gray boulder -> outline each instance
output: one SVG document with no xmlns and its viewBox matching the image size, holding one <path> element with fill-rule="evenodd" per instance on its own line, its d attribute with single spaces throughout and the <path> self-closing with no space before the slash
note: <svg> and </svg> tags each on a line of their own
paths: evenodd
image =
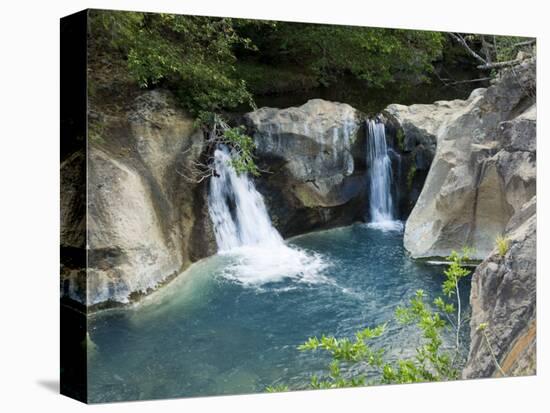
<svg viewBox="0 0 550 413">
<path fill-rule="evenodd" d="M 447 256 L 453 249 L 458 250 L 467 245 L 475 248 L 475 258 L 484 259 L 493 248 L 495 238 L 503 232 L 511 216 L 535 194 L 536 184 L 535 177 L 536 163 L 535 134 L 536 126 L 534 100 L 535 60 L 527 60 L 517 67 L 504 72 L 494 84 L 486 89 L 475 89 L 467 100 L 443 101 L 428 105 L 414 105 L 410 106 L 392 105 L 386 109 L 386 113 L 398 121 L 404 132 L 404 146 L 410 149 L 416 147 L 431 148 L 435 137 L 436 151 L 420 196 L 406 223 L 404 245 L 413 257 Z"/>
<path fill-rule="evenodd" d="M 261 167 L 270 171 L 257 180 L 257 186 L 266 199 L 275 226 L 286 236 L 326 227 L 350 223 L 362 217 L 365 192 L 365 142 L 362 115 L 349 105 L 315 99 L 301 106 L 284 109 L 262 108 L 245 115 L 245 120 L 257 145 L 256 155 Z"/>
</svg>

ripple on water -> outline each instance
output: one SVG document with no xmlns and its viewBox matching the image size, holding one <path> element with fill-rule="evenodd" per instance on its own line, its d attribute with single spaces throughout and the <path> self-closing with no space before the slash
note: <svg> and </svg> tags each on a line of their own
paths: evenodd
<svg viewBox="0 0 550 413">
<path fill-rule="evenodd" d="M 89 320 L 89 333 L 97 348 L 89 365 L 89 395 L 93 402 L 255 392 L 264 391 L 267 385 L 285 383 L 295 388 L 305 388 L 312 373 L 323 373 L 328 361 L 326 355 L 300 352 L 295 348 L 309 337 L 322 334 L 352 337 L 356 330 L 392 320 L 395 308 L 409 299 L 417 289 L 423 289 L 430 297 L 439 294 L 443 268 L 410 260 L 402 247 L 402 232 L 384 231 L 359 224 L 348 227 L 291 238 L 283 248 L 246 249 L 230 254 L 217 255 L 194 264 L 181 276 L 134 308 L 97 314 Z M 417 330 L 390 322 L 386 333 L 374 345 L 384 349 L 389 359 L 408 355 L 420 339 Z"/>
</svg>

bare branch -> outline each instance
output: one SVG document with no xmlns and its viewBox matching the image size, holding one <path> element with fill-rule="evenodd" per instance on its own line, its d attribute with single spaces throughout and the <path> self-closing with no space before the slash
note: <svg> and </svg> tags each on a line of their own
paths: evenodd
<svg viewBox="0 0 550 413">
<path fill-rule="evenodd" d="M 477 68 L 481 70 L 484 70 L 499 69 L 507 67 L 514 66 L 518 64 L 523 60 L 519 59 L 513 59 L 515 60 L 504 61 L 502 62 L 486 63 L 482 65 L 478 65 Z"/>
<path fill-rule="evenodd" d="M 531 39 L 526 41 L 525 41 L 514 44 L 513 47 L 516 48 L 527 46 L 531 45 L 536 43 L 536 39 Z"/>
<path fill-rule="evenodd" d="M 470 47 L 467 43 L 463 36 L 458 33 L 450 33 L 448 34 L 452 37 L 464 47 L 473 57 L 481 63 L 485 65 L 489 62 L 484 59 L 472 49 Z"/>
<path fill-rule="evenodd" d="M 445 86 L 449 86 L 461 84 L 472 83 L 487 81 L 493 79 L 490 77 L 484 77 L 482 78 L 472 79 L 456 81 L 445 83 Z"/>
</svg>

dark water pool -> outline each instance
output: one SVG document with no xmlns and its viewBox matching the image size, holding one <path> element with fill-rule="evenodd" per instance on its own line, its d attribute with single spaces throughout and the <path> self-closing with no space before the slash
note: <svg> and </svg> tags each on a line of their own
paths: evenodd
<svg viewBox="0 0 550 413">
<path fill-rule="evenodd" d="M 231 256 L 215 256 L 197 263 L 173 282 L 134 308 L 103 312 L 90 317 L 89 332 L 92 343 L 89 350 L 89 397 L 92 402 L 263 392 L 268 385 L 286 384 L 293 388 L 304 388 L 313 373 L 322 373 L 327 363 L 327 357 L 297 351 L 296 346 L 311 336 L 325 334 L 351 337 L 356 330 L 391 320 L 396 307 L 407 302 L 417 289 L 423 289 L 431 298 L 440 293 L 443 267 L 429 265 L 409 259 L 403 249 L 401 232 L 385 232 L 359 224 L 353 226 L 301 236 L 290 241 L 290 245 L 315 254 L 323 262 L 314 273 L 302 278 L 278 278 L 255 283 L 245 282 L 227 272 L 236 259 Z M 387 333 L 376 342 L 384 348 L 389 359 L 411 355 L 420 338 L 416 329 L 389 323 Z M 468 304 L 469 282 L 463 286 L 463 306 Z M 464 341 L 469 333 L 464 330 Z"/>
</svg>

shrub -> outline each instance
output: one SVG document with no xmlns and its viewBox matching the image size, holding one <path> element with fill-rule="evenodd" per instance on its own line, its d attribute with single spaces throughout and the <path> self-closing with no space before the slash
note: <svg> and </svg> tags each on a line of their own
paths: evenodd
<svg viewBox="0 0 550 413">
<path fill-rule="evenodd" d="M 509 239 L 503 236 L 499 235 L 496 239 L 496 244 L 498 251 L 498 253 L 500 257 L 504 257 L 508 251 L 509 249 Z"/>
</svg>

